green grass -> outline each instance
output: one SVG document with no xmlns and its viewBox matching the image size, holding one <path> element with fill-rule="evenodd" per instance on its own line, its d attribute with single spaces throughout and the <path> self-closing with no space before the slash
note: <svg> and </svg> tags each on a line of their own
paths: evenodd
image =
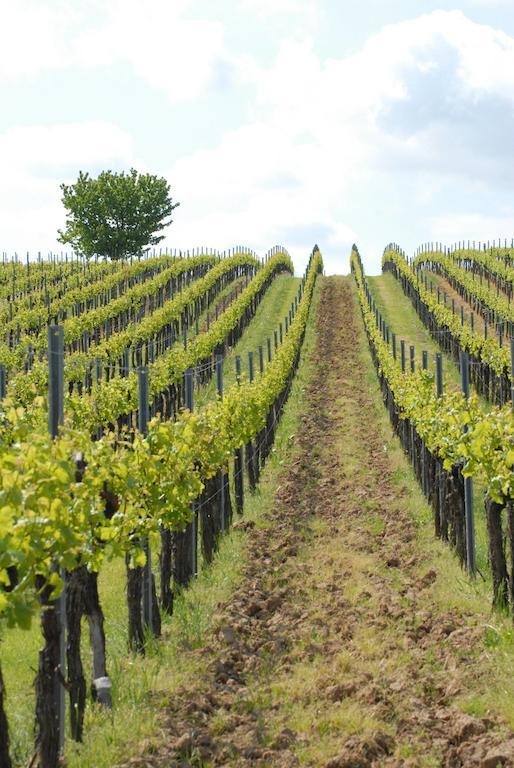
<svg viewBox="0 0 514 768">
<path fill-rule="evenodd" d="M 254 361 L 254 374 L 258 377 L 259 367 L 258 349 L 262 344 L 266 366 L 267 354 L 266 340 L 270 335 L 272 343 L 272 355 L 274 354 L 273 337 L 273 332 L 279 328 L 279 322 L 283 323 L 283 332 L 285 337 L 285 326 L 284 319 L 288 314 L 289 310 L 300 285 L 300 279 L 285 275 L 280 275 L 274 280 L 257 309 L 255 316 L 235 346 L 225 355 L 223 363 L 223 384 L 225 390 L 234 384 L 236 379 L 235 364 L 236 356 L 240 356 L 242 372 L 248 375 L 248 353 L 253 351 Z M 216 383 L 213 379 L 196 397 L 196 403 L 201 405 L 211 398 L 216 397 Z"/>
<path fill-rule="evenodd" d="M 400 283 L 389 272 L 379 276 L 367 278 L 378 309 L 391 331 L 396 333 L 398 349 L 401 339 L 405 340 L 407 365 L 409 364 L 409 346 L 414 344 L 416 357 L 416 365 L 421 366 L 421 353 L 426 350 L 429 354 L 429 368 L 435 371 L 435 355 L 440 349 L 420 320 L 411 302 L 404 294 Z M 443 371 L 446 385 L 456 388 L 460 388 L 460 374 L 455 364 L 448 356 L 444 355 Z"/>
<path fill-rule="evenodd" d="M 492 585 L 487 560 L 485 540 L 486 534 L 482 499 L 478 499 L 475 486 L 475 510 L 479 511 L 477 536 L 478 562 L 486 578 L 470 579 L 447 544 L 434 537 L 432 511 L 425 499 L 397 438 L 387 439 L 387 449 L 394 471 L 395 484 L 400 494 L 402 490 L 408 491 L 400 503 L 406 504 L 417 526 L 417 544 L 422 551 L 430 554 L 430 560 L 424 563 L 424 571 L 433 566 L 445 577 L 438 578 L 432 589 L 432 596 L 442 612 L 454 610 L 460 611 L 483 628 L 483 638 L 474 651 L 481 655 L 476 666 L 476 679 L 471 687 L 464 689 L 457 702 L 463 711 L 480 716 L 498 712 L 510 728 L 514 728 L 514 684 L 512 674 L 514 663 L 514 632 L 512 628 L 512 619 L 501 612 L 491 610 Z M 380 390 L 364 336 L 364 329 L 361 322 L 363 355 L 367 385 L 374 394 L 375 406 L 373 419 L 386 436 L 391 434 L 389 419 L 383 404 Z"/>
<path fill-rule="evenodd" d="M 229 300 L 231 293 L 235 293 L 236 288 L 240 291 L 245 289 L 246 281 L 244 277 L 238 277 L 223 288 L 214 298 L 210 308 L 203 311 L 198 318 L 199 334 L 206 330 L 207 312 L 210 312 L 210 322 L 213 322 L 215 318 L 215 306 L 219 305 L 219 318 L 222 314 L 222 303 L 224 298 L 227 302 L 227 309 L 230 305 Z M 192 340 L 197 336 L 196 329 L 196 323 L 193 324 L 187 328 L 187 336 L 188 340 Z M 177 344 L 182 344 L 184 339 L 180 338 Z"/>
<path fill-rule="evenodd" d="M 191 587 L 178 597 L 173 619 L 163 619 L 163 640 L 153 644 L 144 659 L 127 653 L 127 622 L 125 565 L 121 559 L 106 563 L 99 576 L 100 599 L 104 611 L 109 674 L 113 684 L 114 710 L 106 714 L 89 704 L 86 714 L 85 743 L 77 748 L 71 741 L 67 742 L 68 768 L 108 768 L 128 752 L 127 743 L 140 741 L 154 734 L 158 726 L 160 711 L 159 702 L 165 702 L 182 681 L 197 673 L 197 659 L 183 650 L 203 646 L 209 639 L 209 630 L 218 602 L 228 599 L 239 579 L 245 552 L 245 535 L 239 532 L 232 532 L 224 538 L 213 567 L 203 569 Z M 16 766 L 26 766 L 33 752 L 34 696 L 33 686 L 41 640 L 39 626 L 36 620 L 30 631 L 5 630 L 1 644 L 2 669 L 7 692 L 6 708 L 9 719 L 13 758 Z M 300 418 L 305 383 L 311 371 L 311 363 L 305 353 L 279 428 L 274 448 L 255 494 L 246 493 L 245 517 L 259 519 L 272 503 L 282 465 L 286 459 L 291 439 Z M 254 318 L 231 356 L 256 348 L 285 316 L 300 282 L 296 278 L 281 276 L 276 279 L 264 297 Z M 91 662 L 86 622 L 83 626 L 83 658 L 87 679 L 91 681 Z M 314 333 L 311 326 L 307 332 L 304 350 L 312 350 Z"/>
<path fill-rule="evenodd" d="M 416 351 L 416 366 L 421 364 L 421 351 L 426 350 L 429 354 L 429 365 L 434 369 L 435 352 L 441 351 L 419 318 L 411 302 L 405 295 L 398 280 L 389 272 L 378 276 L 368 278 L 376 304 L 385 321 L 390 327 L 391 331 L 396 333 L 398 350 L 400 339 L 404 339 L 406 343 L 407 366 L 408 364 L 408 346 L 414 344 Z M 483 487 L 474 481 L 474 502 L 476 533 L 476 560 L 479 571 L 489 582 L 490 572 L 488 561 L 488 540 L 483 497 Z M 443 366 L 445 385 L 460 390 L 460 374 L 457 367 L 451 358 L 443 353 Z M 482 408 L 488 409 L 487 401 L 480 397 Z"/>
<path fill-rule="evenodd" d="M 474 331 L 478 334 L 484 335 L 485 329 L 485 322 L 481 315 L 473 309 L 470 303 L 463 297 L 458 292 L 443 275 L 439 275 L 424 269 L 422 273 L 433 287 L 434 293 L 437 293 L 438 286 L 440 290 L 440 300 L 444 303 L 444 291 L 447 295 L 447 305 L 451 310 L 452 302 L 452 297 L 455 301 L 455 312 L 460 315 L 460 306 L 464 306 L 465 318 L 465 325 L 470 326 L 470 313 L 473 312 L 474 316 Z M 498 336 L 495 324 L 488 325 L 488 332 L 489 336 Z M 505 294 L 506 299 L 508 294 Z"/>
<path fill-rule="evenodd" d="M 490 611 L 490 584 L 469 579 L 446 544 L 434 538 L 432 512 L 420 489 L 397 437 L 392 432 L 362 324 L 359 320 L 356 341 L 360 359 L 342 383 L 332 366 L 326 377 L 333 377 L 329 409 L 340 426 L 339 440 L 331 433 L 326 445 L 321 444 L 319 461 L 328 464 L 336 454 L 342 458 L 336 469 L 322 477 L 333 482 L 334 511 L 341 496 L 340 516 L 314 517 L 308 521 L 308 530 L 295 558 L 276 577 L 279 583 L 287 583 L 291 597 L 311 619 L 298 638 L 292 630 L 293 644 L 286 657 L 287 666 L 271 659 L 269 672 L 263 669 L 248 687 L 254 711 L 264 719 L 267 744 L 288 727 L 300 737 L 292 748 L 302 766 L 324 765 L 341 750 L 341 744 L 350 734 L 365 735 L 378 730 L 396 735 L 396 757 L 412 758 L 416 765 L 432 768 L 440 764 L 436 747 L 428 755 L 426 743 L 405 741 L 393 730 L 409 708 L 409 700 L 395 699 L 394 718 L 349 696 L 336 703 L 324 694 L 327 684 L 358 681 L 365 676 L 376 682 L 392 677 L 408 679 L 414 667 L 422 673 L 423 687 L 411 689 L 418 700 L 429 695 L 432 680 L 444 681 L 449 675 L 437 646 L 425 652 L 405 644 L 404 630 L 410 616 L 376 625 L 372 618 L 377 614 L 381 583 L 390 585 L 401 601 L 406 584 L 413 584 L 433 567 L 439 576 L 429 590 L 417 592 L 415 611 L 443 618 L 454 611 L 462 618 L 463 626 L 485 631 L 464 652 L 470 661 L 462 667 L 462 692 L 456 700 L 456 707 L 485 716 L 500 715 L 511 725 L 514 721 L 512 666 L 514 659 L 511 629 L 508 618 Z M 379 550 L 361 550 L 364 528 L 370 537 L 379 537 L 395 518 L 413 520 L 413 538 L 402 557 L 416 556 L 419 562 L 412 570 L 388 568 Z M 329 600 L 319 598 L 333 579 L 342 587 L 344 598 L 354 605 L 356 616 L 367 614 L 372 620 L 355 622 L 352 637 L 339 644 L 337 620 L 327 618 Z M 361 489 L 381 487 L 380 470 L 367 460 L 361 425 L 366 422 L 379 437 L 390 470 L 383 494 L 370 492 L 368 501 L 362 497 Z M 352 393 L 352 383 L 370 395 L 365 408 L 359 411 Z M 358 507 L 359 515 L 345 515 L 345 503 Z M 310 655 L 304 651 L 313 643 L 319 643 L 319 652 Z M 354 290 L 354 311 L 360 313 Z"/>
<path fill-rule="evenodd" d="M 484 629 L 483 636 L 473 648 L 466 648 L 465 653 L 472 655 L 467 667 L 469 674 L 456 703 L 465 712 L 479 716 L 500 715 L 511 728 L 514 724 L 514 687 L 511 670 L 514 663 L 514 635 L 509 618 L 490 611 L 491 581 L 471 580 L 461 568 L 456 557 L 445 543 L 434 538 L 432 512 L 423 495 L 397 437 L 393 435 L 366 339 L 363 324 L 359 321 L 359 336 L 362 364 L 356 373 L 372 397 L 371 412 L 362 415 L 383 438 L 396 496 L 386 502 L 414 519 L 416 530 L 411 552 L 423 554 L 419 577 L 433 567 L 440 574 L 430 592 L 427 605 L 442 616 L 455 611 L 463 615 L 469 624 Z M 315 694 L 327 676 L 332 680 L 353 679 L 359 671 L 372 672 L 376 679 L 395 670 L 402 674 L 412 662 L 411 654 L 403 648 L 403 638 L 392 624 L 388 634 L 371 626 L 355 635 L 354 643 L 359 649 L 360 660 L 344 649 L 332 662 L 323 655 L 313 661 L 301 661 L 274 686 L 275 703 L 281 703 L 276 722 L 277 733 L 285 725 L 300 733 L 308 733 L 313 724 L 320 724 L 319 738 L 306 741 L 297 751 L 301 765 L 323 765 L 336 750 L 331 750 L 341 734 L 361 733 L 374 724 L 365 721 L 370 717 L 369 709 L 359 712 L 337 704 L 324 713 L 325 702 Z M 310 541 L 300 551 L 298 560 L 316 564 L 312 570 L 323 583 L 340 570 L 351 574 L 345 585 L 345 597 L 359 604 L 362 600 L 362 590 L 369 587 L 369 577 L 374 568 L 372 556 L 353 547 L 353 540 L 334 538 L 332 542 L 320 537 L 320 550 L 316 552 L 316 540 Z M 344 457 L 343 465 L 348 478 L 356 472 L 353 462 L 357 462 L 360 485 L 364 488 L 377 478 L 367 477 L 360 462 L 360 447 L 353 426 L 357 421 L 352 403 L 340 396 L 337 413 L 345 427 L 340 446 L 331 445 L 331 451 L 341 450 Z M 364 512 L 363 500 L 359 497 L 358 502 L 362 512 L 355 529 L 365 525 L 372 534 L 380 534 L 380 509 Z M 420 756 L 413 745 L 397 742 L 399 755 L 418 758 L 420 765 L 434 768 L 440 762 L 432 755 Z M 441 673 L 441 661 L 427 654 L 423 662 L 425 669 Z M 404 572 L 396 574 L 383 564 L 378 564 L 379 571 L 388 579 L 404 579 Z M 311 531 L 319 533 L 325 524 L 314 519 Z M 303 600 L 303 607 L 309 609 L 309 596 Z M 354 292 L 355 312 L 361 313 Z M 333 724 L 336 738 L 332 739 L 330 732 Z M 339 405 L 347 410 L 344 420 Z M 345 486 L 345 495 L 351 494 L 351 490 Z M 319 588 L 312 593 L 317 600 Z M 420 596 L 420 609 L 425 607 Z"/>
</svg>

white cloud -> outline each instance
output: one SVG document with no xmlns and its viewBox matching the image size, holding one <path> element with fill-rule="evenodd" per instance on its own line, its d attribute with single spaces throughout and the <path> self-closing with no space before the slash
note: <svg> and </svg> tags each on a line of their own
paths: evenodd
<svg viewBox="0 0 514 768">
<path fill-rule="evenodd" d="M 224 27 L 219 22 L 192 18 L 187 15 L 195 4 L 190 0 L 105 0 L 78 0 L 72 4 L 63 0 L 17 0 L 15 4 L 7 0 L 0 0 L 0 51 L 0 78 L 5 80 L 23 76 L 33 76 L 42 72 L 69 69 L 96 70 L 116 62 L 129 65 L 137 75 L 151 87 L 163 91 L 172 102 L 192 101 L 205 91 L 217 78 L 221 69 L 227 70 L 234 66 L 233 59 L 224 42 Z"/>
<path fill-rule="evenodd" d="M 185 15 L 192 3 L 181 0 L 171 3 L 167 0 L 149 0 L 145 3 L 135 0 L 110 0 L 105 7 L 105 15 L 102 22 L 78 37 L 76 44 L 77 60 L 86 67 L 92 59 L 94 67 L 98 64 L 91 52 L 98 51 L 102 62 L 125 61 L 134 69 L 135 73 L 152 87 L 164 91 L 172 102 L 193 101 L 213 83 L 221 67 L 230 67 L 233 61 L 225 46 L 223 25 L 216 21 L 189 18 Z"/>
<path fill-rule="evenodd" d="M 434 218 L 428 234 L 434 239 L 436 235 L 446 243 L 453 244 L 463 240 L 481 242 L 501 240 L 503 244 L 505 240 L 505 233 L 514 233 L 514 206 L 495 215 L 490 216 L 479 213 L 468 213 L 453 215 L 444 215 Z M 512 237 L 507 237 L 507 243 L 511 244 Z"/>
<path fill-rule="evenodd" d="M 494 7 L 500 7 L 512 5 L 512 0 L 467 0 L 468 3 L 473 6 Z"/>
<path fill-rule="evenodd" d="M 14 127 L 0 134 L 0 166 L 2 170 L 2 184 L 0 188 L 0 210 L 2 214 L 0 249 L 10 251 L 36 251 L 45 246 L 52 248 L 56 246 L 57 229 L 64 225 L 64 213 L 60 200 L 60 183 L 75 181 L 79 170 L 88 170 L 94 173 L 107 168 L 115 170 L 126 169 L 135 163 L 141 168 L 141 162 L 135 157 L 132 139 L 128 134 L 112 124 L 99 121 L 88 121 L 81 123 L 59 124 L 51 126 Z"/>
<path fill-rule="evenodd" d="M 292 19 L 291 29 L 268 68 L 251 55 L 235 53 L 226 44 L 227 30 L 218 22 L 195 17 L 193 1 L 79 0 L 71 6 L 63 0 L 45 3 L 21 0 L 12 7 L 1 0 L 7 12 L 0 36 L 11 54 L 0 61 L 0 77 L 32 76 L 38 67 L 102 68 L 117 62 L 130 66 L 150 87 L 159 89 L 173 102 L 196 100 L 211 90 L 222 68 L 254 91 L 246 122 L 233 128 L 212 149 L 200 149 L 175 163 L 168 173 L 174 196 L 182 203 L 168 236 L 171 244 L 186 248 L 195 243 L 223 247 L 242 241 L 264 250 L 278 240 L 290 245 L 301 267 L 315 241 L 325 252 L 329 271 L 340 270 L 354 239 L 376 267 L 384 243 L 395 238 L 411 248 L 424 239 L 457 239 L 458 226 L 478 229 L 512 227 L 511 210 L 497 215 L 495 209 L 514 184 L 514 39 L 490 27 L 471 22 L 461 11 L 435 12 L 383 28 L 351 56 L 323 60 L 315 51 L 311 30 L 303 22 L 320 10 L 317 1 L 244 0 L 248 20 Z M 98 123 L 95 127 L 19 128 L 0 136 L 0 160 L 7 170 L 0 195 L 8 213 L 8 240 L 20 248 L 25 238 L 18 212 L 39 201 L 33 218 L 41 223 L 29 242 L 47 242 L 57 216 L 58 180 L 74 175 L 80 166 L 122 167 L 135 162 L 131 138 L 112 125 Z M 21 49 L 15 38 L 23 32 L 22 10 L 30 9 L 27 35 L 34 45 Z"/>
<path fill-rule="evenodd" d="M 254 17 L 262 21 L 274 20 L 284 18 L 290 26 L 290 32 L 296 29 L 308 29 L 312 30 L 318 23 L 320 7 L 320 0 L 239 0 L 239 8 L 250 13 Z"/>
<path fill-rule="evenodd" d="M 318 4 L 317 0 L 241 0 L 241 7 L 250 11 L 258 15 L 269 16 L 280 14 L 291 14 L 295 15 L 314 14 L 317 12 Z"/>
<path fill-rule="evenodd" d="M 3 53 L 0 57 L 0 79 L 10 79 L 14 77 L 33 75 L 38 72 L 60 66 L 63 59 L 60 44 L 67 24 L 58 11 L 57 5 L 53 8 L 49 4 L 39 3 L 35 0 L 23 0 L 13 3 L 8 0 L 0 0 L 0 49 Z"/>
<path fill-rule="evenodd" d="M 511 188 L 514 177 L 514 151 L 511 138 L 514 127 L 514 41 L 502 33 L 470 21 L 460 12 L 436 12 L 386 27 L 351 57 L 321 62 L 308 38 L 284 40 L 271 68 L 254 67 L 246 73 L 254 81 L 257 93 L 251 122 L 228 134 L 218 147 L 183 158 L 170 172 L 170 178 L 183 204 L 169 238 L 189 242 L 201 231 L 204 241 L 225 244 L 228 236 L 262 245 L 287 236 L 300 266 L 316 239 L 325 253 L 329 271 L 340 271 L 353 239 L 359 241 L 376 269 L 386 239 L 415 239 L 411 246 L 426 238 L 443 239 L 443 232 L 455 233 L 455 225 L 470 226 L 475 217 L 457 214 L 470 203 L 460 188 L 483 197 L 493 187 Z M 482 231 L 487 226 L 512 228 L 510 215 L 496 221 L 484 215 Z M 370 225 L 375 210 L 382 234 Z M 417 234 L 410 231 L 414 211 L 417 218 Z M 433 215 L 438 210 L 448 211 L 447 217 Z"/>
</svg>

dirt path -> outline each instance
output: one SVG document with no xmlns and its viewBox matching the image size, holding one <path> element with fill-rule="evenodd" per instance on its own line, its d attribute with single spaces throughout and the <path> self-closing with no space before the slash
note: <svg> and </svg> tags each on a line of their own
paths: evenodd
<svg viewBox="0 0 514 768">
<path fill-rule="evenodd" d="M 514 765 L 514 738 L 494 720 L 462 714 L 456 702 L 470 684 L 479 690 L 483 682 L 475 666 L 480 656 L 482 629 L 473 618 L 454 608 L 443 609 L 434 589 L 444 576 L 425 560 L 404 490 L 398 487 L 396 460 L 388 454 L 384 427 L 376 420 L 376 405 L 363 368 L 362 331 L 348 278 L 324 279 L 318 319 L 317 378 L 309 387 L 307 408 L 292 457 L 265 527 L 249 529 L 249 559 L 241 585 L 229 603 L 221 607 L 216 635 L 207 650 L 209 675 L 190 684 L 169 705 L 160 743 L 126 764 L 156 768 L 179 766 L 325 766 L 329 768 L 480 766 Z"/>
</svg>

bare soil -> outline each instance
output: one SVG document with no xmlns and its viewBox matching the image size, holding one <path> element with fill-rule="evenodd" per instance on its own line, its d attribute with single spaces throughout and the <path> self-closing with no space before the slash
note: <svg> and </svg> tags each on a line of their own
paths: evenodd
<svg viewBox="0 0 514 768">
<path fill-rule="evenodd" d="M 308 404 L 274 504 L 263 527 L 247 525 L 248 558 L 240 586 L 227 604 L 220 606 L 211 645 L 202 651 L 208 674 L 192 681 L 167 705 L 159 740 L 141 747 L 141 754 L 123 764 L 149 768 L 188 766 L 324 766 L 328 768 L 412 767 L 479 768 L 514 765 L 514 736 L 497 716 L 477 717 L 466 714 L 458 707 L 464 689 L 485 684 L 477 668 L 482 646 L 483 626 L 461 610 L 442 607 L 433 589 L 445 571 L 431 566 L 418 542 L 406 487 L 398 489 L 395 464 L 385 447 L 385 427 L 376 420 L 376 393 L 370 390 L 363 365 L 363 334 L 349 278 L 330 278 L 323 281 L 317 324 L 316 375 L 307 392 Z"/>
</svg>

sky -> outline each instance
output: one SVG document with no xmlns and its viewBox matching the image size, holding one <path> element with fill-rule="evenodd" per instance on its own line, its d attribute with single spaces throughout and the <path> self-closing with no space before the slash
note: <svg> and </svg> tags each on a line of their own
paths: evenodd
<svg viewBox="0 0 514 768">
<path fill-rule="evenodd" d="M 421 242 L 509 239 L 514 235 L 514 0 L 216 0 L 0 0 L 0 251 L 37 254 L 65 248 L 57 242 L 57 230 L 65 224 L 60 184 L 74 182 L 79 171 L 126 170 L 132 167 L 168 178 L 174 201 L 180 202 L 162 245 L 183 249 L 205 246 L 222 250 L 241 244 L 263 253 L 276 243 L 288 248 L 300 272 L 316 242 L 324 255 L 326 273 L 347 273 L 351 243 L 357 244 L 369 273 L 379 273 L 383 247 L 394 241 L 411 254 Z"/>
</svg>

